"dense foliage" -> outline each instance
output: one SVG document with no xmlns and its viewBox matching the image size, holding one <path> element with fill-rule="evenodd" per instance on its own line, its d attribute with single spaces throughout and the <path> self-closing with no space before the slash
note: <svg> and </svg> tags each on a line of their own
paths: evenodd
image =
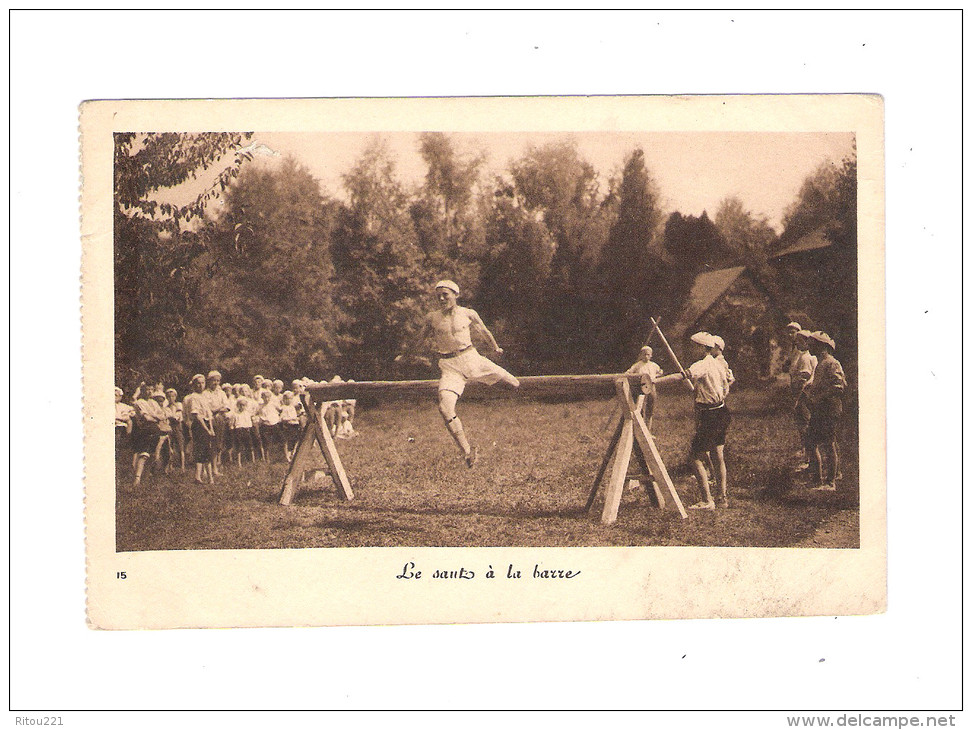
<svg viewBox="0 0 972 730">
<path fill-rule="evenodd" d="M 762 288 L 789 308 L 810 311 L 856 345 L 856 160 L 825 166 L 809 177 L 786 216 L 781 237 L 737 198 L 725 198 L 712 218 L 664 211 L 661 192 L 640 148 L 630 152 L 620 173 L 604 179 L 569 141 L 531 148 L 487 184 L 481 156 L 463 154 L 445 133 L 420 134 L 417 152 L 428 167 L 424 182 L 410 189 L 399 180 L 390 151 L 377 139 L 345 174 L 340 198 L 327 196 L 307 169 L 293 159 L 255 160 L 245 143 L 250 134 L 116 134 L 115 174 L 116 376 L 127 391 L 138 378 L 182 381 L 193 372 L 219 366 L 228 380 L 239 381 L 257 372 L 274 377 L 430 377 L 434 373 L 409 369 L 401 354 L 423 354 L 418 335 L 434 281 L 445 276 L 461 283 L 464 304 L 478 309 L 507 351 L 508 363 L 520 373 L 606 371 L 627 367 L 650 328 L 649 315 L 675 319 L 698 273 L 727 266 L 748 265 Z M 817 229 L 839 246 L 842 270 L 818 275 L 771 264 L 776 253 Z M 185 205 L 173 205 L 163 193 L 198 178 L 211 181 Z M 811 295 L 827 285 L 827 296 Z"/>
</svg>

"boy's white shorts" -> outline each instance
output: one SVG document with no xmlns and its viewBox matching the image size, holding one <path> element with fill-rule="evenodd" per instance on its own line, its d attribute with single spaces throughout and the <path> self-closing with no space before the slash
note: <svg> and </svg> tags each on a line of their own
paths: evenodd
<svg viewBox="0 0 972 730">
<path fill-rule="evenodd" d="M 438 362 L 441 372 L 438 389 L 453 392 L 461 396 L 463 392 L 467 382 L 481 382 L 491 385 L 501 381 L 515 382 L 514 376 L 504 369 L 479 353 L 473 348 L 457 356 L 449 358 L 441 358 Z"/>
</svg>

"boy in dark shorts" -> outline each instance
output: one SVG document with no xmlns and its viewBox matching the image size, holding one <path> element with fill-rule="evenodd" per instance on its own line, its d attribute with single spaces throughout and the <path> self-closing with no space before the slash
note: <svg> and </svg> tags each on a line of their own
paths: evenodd
<svg viewBox="0 0 972 730">
<path fill-rule="evenodd" d="M 836 491 L 835 482 L 839 474 L 839 454 L 837 440 L 840 421 L 843 409 L 843 394 L 846 387 L 846 379 L 840 362 L 834 357 L 835 341 L 824 332 L 816 331 L 809 336 L 810 353 L 818 358 L 812 381 L 806 390 L 810 411 L 810 419 L 807 431 L 808 442 L 816 450 L 819 484 L 814 490 L 821 491 Z"/>
<path fill-rule="evenodd" d="M 724 446 L 731 419 L 725 400 L 735 378 L 721 353 L 718 339 L 706 332 L 698 332 L 691 337 L 698 360 L 689 367 L 687 376 L 695 390 L 696 431 L 691 444 L 691 462 L 702 499 L 688 508 L 700 510 L 714 510 L 716 505 L 711 492 L 705 465 L 706 458 L 711 458 L 720 507 L 728 507 L 727 473 L 724 456 Z M 655 384 L 684 378 L 680 372 L 657 379 Z"/>
</svg>

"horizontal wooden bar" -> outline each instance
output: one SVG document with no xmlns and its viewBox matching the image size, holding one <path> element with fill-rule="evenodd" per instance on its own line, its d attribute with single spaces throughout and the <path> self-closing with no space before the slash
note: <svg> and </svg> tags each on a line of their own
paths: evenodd
<svg viewBox="0 0 972 730">
<path fill-rule="evenodd" d="M 347 398 L 368 393 L 398 393 L 436 391 L 439 380 L 404 380 L 402 381 L 371 381 L 311 384 L 304 387 L 316 402 Z M 639 384 L 643 376 L 636 374 L 619 373 L 615 374 L 547 375 L 518 377 L 521 390 L 528 390 L 598 384 L 613 385 L 618 379 L 625 379 L 634 384 Z M 510 386 L 502 384 L 495 387 L 510 392 Z"/>
</svg>

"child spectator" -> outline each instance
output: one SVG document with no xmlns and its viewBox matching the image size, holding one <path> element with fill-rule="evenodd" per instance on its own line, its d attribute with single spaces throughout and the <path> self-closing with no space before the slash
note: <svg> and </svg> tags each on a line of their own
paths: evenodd
<svg viewBox="0 0 972 730">
<path fill-rule="evenodd" d="M 227 415 L 230 409 L 229 399 L 221 388 L 221 374 L 215 370 L 211 370 L 206 377 L 206 388 L 202 394 L 212 414 L 212 423 L 215 441 L 213 447 L 213 476 L 220 476 L 219 466 L 222 453 L 226 445 Z"/>
<path fill-rule="evenodd" d="M 205 483 L 202 476 L 205 471 L 210 484 L 214 483 L 215 461 L 214 449 L 215 435 L 213 427 L 213 414 L 203 393 L 206 385 L 206 377 L 201 374 L 193 375 L 191 382 L 193 390 L 184 400 L 184 417 L 189 421 L 190 433 L 193 444 L 193 458 L 196 464 L 196 475 L 195 479 L 197 483 Z"/>
<path fill-rule="evenodd" d="M 242 467 L 242 457 L 244 453 L 249 452 L 251 458 L 251 462 L 255 462 L 254 442 L 252 437 L 253 425 L 252 409 L 250 402 L 247 398 L 241 396 L 235 400 L 235 406 L 229 417 L 232 438 L 233 450 L 235 454 L 238 466 Z"/>
<path fill-rule="evenodd" d="M 808 426 L 808 439 L 817 452 L 819 485 L 815 489 L 819 491 L 836 491 L 835 481 L 840 475 L 839 456 L 837 441 L 840 421 L 843 409 L 843 396 L 846 385 L 846 379 L 840 362 L 834 357 L 835 341 L 825 333 L 818 331 L 809 336 L 809 350 L 818 360 L 807 394 L 810 410 L 810 420 Z M 826 471 L 824 465 L 825 460 L 827 464 Z"/>
<path fill-rule="evenodd" d="M 300 422 L 297 410 L 294 404 L 294 394 L 290 391 L 285 391 L 281 396 L 282 405 L 280 411 L 281 425 L 282 433 L 286 458 L 290 461 L 299 439 L 300 433 Z"/>
<path fill-rule="evenodd" d="M 790 394 L 792 398 L 794 418 L 802 447 L 802 462 L 797 468 L 797 472 L 806 472 L 810 474 L 819 474 L 819 467 L 814 446 L 808 439 L 808 431 L 810 419 L 810 409 L 806 391 L 812 379 L 817 363 L 817 358 L 809 353 L 809 338 L 811 334 L 808 330 L 802 329 L 795 334 L 794 341 L 796 355 L 791 362 L 789 371 L 790 385 Z"/>
<path fill-rule="evenodd" d="M 272 452 L 273 444 L 280 442 L 279 434 L 280 412 L 272 401 L 272 392 L 264 388 L 261 392 L 262 405 L 259 411 L 260 427 L 266 459 L 272 463 Z"/>
<path fill-rule="evenodd" d="M 132 420 L 136 410 L 122 401 L 124 392 L 121 388 L 115 387 L 114 391 L 115 407 L 115 435 L 116 455 L 121 452 L 122 448 L 129 438 L 132 432 L 133 426 Z"/>
<path fill-rule="evenodd" d="M 265 456 L 261 434 L 259 414 L 260 404 L 257 400 L 254 391 L 246 384 L 241 385 L 241 396 L 246 402 L 247 410 L 251 419 L 251 439 L 256 453 L 259 453 L 261 460 L 265 460 Z M 254 379 L 254 383 L 258 382 L 262 383 L 262 377 L 257 375 Z"/>
<path fill-rule="evenodd" d="M 641 348 L 638 361 L 625 372 L 642 375 L 641 386 L 641 394 L 638 400 L 638 405 L 649 431 L 651 431 L 656 395 L 655 380 L 663 375 L 662 367 L 652 361 L 653 349 L 647 345 Z"/>
<path fill-rule="evenodd" d="M 178 392 L 173 388 L 169 388 L 165 391 L 166 401 L 164 407 L 171 430 L 171 435 L 169 440 L 170 454 L 170 465 L 178 451 L 181 469 L 185 470 L 185 436 L 183 420 L 183 404 L 178 401 Z"/>
<path fill-rule="evenodd" d="M 154 459 L 153 464 L 157 467 L 160 463 L 161 450 L 170 432 L 167 415 L 162 406 L 165 396 L 161 388 L 149 390 L 144 383 L 139 386 L 135 403 L 136 412 L 134 433 L 135 461 L 134 465 L 135 471 L 133 486 L 139 487 L 145 466 L 150 456 Z"/>
</svg>

